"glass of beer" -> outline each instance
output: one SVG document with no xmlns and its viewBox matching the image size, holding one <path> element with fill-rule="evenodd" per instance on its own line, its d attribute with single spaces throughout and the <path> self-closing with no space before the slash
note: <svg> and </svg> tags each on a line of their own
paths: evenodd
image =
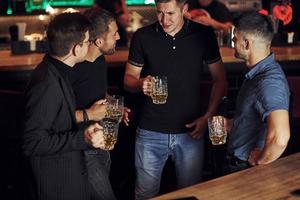
<svg viewBox="0 0 300 200">
<path fill-rule="evenodd" d="M 151 95 L 152 101 L 155 104 L 165 104 L 167 101 L 168 94 L 168 90 L 167 77 L 165 76 L 155 76 L 154 78 Z"/>
<path fill-rule="evenodd" d="M 107 99 L 107 106 L 105 118 L 108 118 L 117 121 L 117 123 L 120 123 L 122 119 L 124 111 L 124 97 L 119 95 L 114 95 Z"/>
<path fill-rule="evenodd" d="M 104 143 L 104 150 L 112 150 L 114 147 L 117 141 L 118 133 L 119 123 L 118 123 L 114 120 L 108 118 L 104 118 L 104 119 L 100 121 L 100 125 L 103 127 Z"/>
<path fill-rule="evenodd" d="M 211 140 L 213 145 L 221 145 L 226 143 L 227 134 L 225 124 L 225 118 L 222 116 L 213 116 L 208 119 L 209 136 Z"/>
</svg>

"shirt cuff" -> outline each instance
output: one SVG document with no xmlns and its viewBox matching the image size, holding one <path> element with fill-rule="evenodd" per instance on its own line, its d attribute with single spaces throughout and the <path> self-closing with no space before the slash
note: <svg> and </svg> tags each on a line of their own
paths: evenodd
<svg viewBox="0 0 300 200">
<path fill-rule="evenodd" d="M 135 66 L 139 67 L 143 67 L 144 65 L 145 64 L 138 63 L 134 61 L 130 60 L 128 60 L 128 64 L 129 63 Z"/>
<path fill-rule="evenodd" d="M 216 62 L 220 60 L 221 60 L 221 56 L 218 56 L 217 58 L 210 60 L 205 61 L 206 64 L 211 64 Z"/>
</svg>

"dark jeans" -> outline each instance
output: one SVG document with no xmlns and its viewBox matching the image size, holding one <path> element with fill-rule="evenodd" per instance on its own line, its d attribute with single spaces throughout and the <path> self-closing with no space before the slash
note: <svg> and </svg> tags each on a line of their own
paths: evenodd
<svg viewBox="0 0 300 200">
<path fill-rule="evenodd" d="M 94 190 L 92 199 L 95 200 L 114 200 L 116 199 L 111 186 L 109 178 L 110 166 L 111 163 L 109 151 L 99 150 L 88 150 L 90 151 L 85 151 L 85 160 L 87 168 L 88 178 L 89 181 L 93 187 Z"/>
<path fill-rule="evenodd" d="M 225 158 L 225 162 L 223 168 L 223 175 L 225 175 L 236 172 L 246 169 L 251 167 L 247 160 L 245 161 L 238 158 L 233 155 L 229 154 L 227 154 Z"/>
</svg>

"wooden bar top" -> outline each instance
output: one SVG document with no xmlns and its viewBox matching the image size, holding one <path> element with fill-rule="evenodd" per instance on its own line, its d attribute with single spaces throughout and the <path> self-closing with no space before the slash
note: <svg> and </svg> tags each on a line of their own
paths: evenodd
<svg viewBox="0 0 300 200">
<path fill-rule="evenodd" d="M 300 152 L 295 154 L 282 158 L 270 164 L 253 167 L 249 169 L 235 173 L 215 179 L 183 189 L 160 196 L 152 199 L 155 200 L 163 200 L 178 199 L 193 196 L 200 200 L 231 200 L 235 199 L 250 200 L 256 200 L 260 199 L 267 200 L 300 199 L 300 196 L 294 196 L 292 191 L 300 190 Z"/>
<path fill-rule="evenodd" d="M 3 50 L 1 51 L 0 52 L 0 71 L 10 71 L 29 70 L 33 70 L 42 60 L 45 54 L 41 53 L 35 53 L 20 55 L 13 55 L 10 50 Z M 106 60 L 109 64 L 111 66 L 118 66 L 123 65 L 126 63 L 128 56 L 128 50 L 121 49 L 123 50 L 118 50 L 114 53 L 116 54 L 106 56 Z"/>
<path fill-rule="evenodd" d="M 29 70 L 33 70 L 36 66 L 43 58 L 44 54 L 40 53 L 36 53 L 21 55 L 12 55 L 9 50 L 2 50 L 0 53 L 0 71 L 8 71 Z M 272 47 L 272 50 L 275 54 L 276 60 L 281 61 L 300 61 L 300 46 L 292 46 L 288 47 Z M 115 54 L 106 56 L 106 59 L 109 66 L 124 66 L 127 60 L 128 56 L 128 50 L 126 49 L 116 50 Z M 224 63 L 238 63 L 243 61 L 234 57 L 234 49 L 227 47 L 221 47 L 220 50 L 222 57 Z"/>
</svg>

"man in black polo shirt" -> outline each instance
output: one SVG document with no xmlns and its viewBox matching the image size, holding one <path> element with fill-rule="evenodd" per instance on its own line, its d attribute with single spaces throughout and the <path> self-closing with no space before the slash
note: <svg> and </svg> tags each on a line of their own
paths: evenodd
<svg viewBox="0 0 300 200">
<path fill-rule="evenodd" d="M 203 134 L 206 129 L 208 117 L 215 113 L 226 88 L 225 74 L 216 39 L 213 30 L 210 28 L 185 19 L 184 15 L 188 7 L 185 0 L 156 0 L 158 22 L 138 30 L 134 35 L 132 39 L 124 80 L 124 88 L 131 92 L 141 92 L 145 94 L 140 117 L 136 141 L 135 163 L 137 172 L 135 191 L 136 199 L 147 199 L 156 195 L 159 190 L 161 173 L 168 156 L 172 156 L 175 165 L 178 189 L 200 182 L 203 162 Z M 156 75 L 168 76 L 168 97 L 166 104 L 153 104 L 149 96 L 151 92 L 151 82 Z M 200 101 L 207 97 L 201 97 L 200 85 L 203 61 L 207 63 L 213 82 L 213 86 L 208 108 L 206 113 L 201 116 Z"/>
</svg>

